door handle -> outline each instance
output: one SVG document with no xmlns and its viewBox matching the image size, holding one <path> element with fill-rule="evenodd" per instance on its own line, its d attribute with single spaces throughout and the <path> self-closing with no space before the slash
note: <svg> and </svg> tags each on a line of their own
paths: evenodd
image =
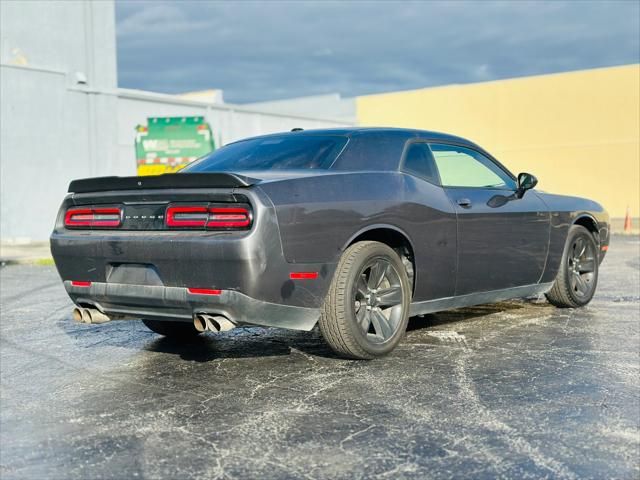
<svg viewBox="0 0 640 480">
<path fill-rule="evenodd" d="M 471 207 L 472 203 L 469 198 L 461 198 L 457 200 L 457 204 L 462 207 L 467 208 Z"/>
</svg>

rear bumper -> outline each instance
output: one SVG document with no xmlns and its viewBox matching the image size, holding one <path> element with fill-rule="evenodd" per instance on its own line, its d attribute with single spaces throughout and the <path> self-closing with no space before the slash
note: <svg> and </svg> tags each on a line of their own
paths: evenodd
<svg viewBox="0 0 640 480">
<path fill-rule="evenodd" d="M 224 316 L 236 324 L 256 325 L 277 327 L 300 330 L 312 330 L 320 315 L 320 309 L 278 304 L 257 300 L 237 291 L 223 289 L 219 295 L 210 295 L 190 294 L 188 288 L 94 282 L 88 287 L 80 287 L 72 285 L 71 281 L 64 281 L 64 286 L 74 303 L 84 306 L 92 306 L 110 316 L 120 316 L 163 320 L 178 320 L 191 321 L 194 315 L 201 313 Z"/>
<path fill-rule="evenodd" d="M 261 304 L 301 308 L 300 313 L 320 308 L 336 267 L 335 263 L 289 263 L 283 253 L 277 218 L 269 199 L 259 191 L 248 189 L 242 192 L 252 205 L 255 217 L 251 230 L 235 232 L 148 230 L 70 230 L 64 227 L 64 211 L 73 202 L 79 203 L 83 198 L 66 199 L 51 237 L 51 251 L 62 281 L 92 281 L 90 292 L 69 290 L 69 295 L 85 294 L 86 300 L 115 308 L 129 308 L 125 313 L 133 315 L 130 307 L 137 306 L 136 312 L 153 313 L 158 317 L 167 318 L 172 314 L 178 318 L 191 317 L 198 299 L 186 295 L 186 288 L 220 289 L 236 299 L 242 297 L 255 300 Z M 254 315 L 253 302 L 240 302 L 234 316 L 244 323 Z M 318 272 L 317 278 L 309 280 L 292 280 L 289 275 L 294 272 Z M 125 214 L 128 201 L 157 201 L 150 192 L 141 197 L 122 197 L 119 201 L 125 205 Z M 171 192 L 154 192 L 160 198 L 171 197 Z M 190 193 L 204 199 L 207 193 Z M 162 308 L 164 299 L 169 299 L 168 308 Z M 247 305 L 247 312 L 240 312 L 241 305 Z M 127 290 L 136 291 L 134 295 L 126 296 Z"/>
</svg>

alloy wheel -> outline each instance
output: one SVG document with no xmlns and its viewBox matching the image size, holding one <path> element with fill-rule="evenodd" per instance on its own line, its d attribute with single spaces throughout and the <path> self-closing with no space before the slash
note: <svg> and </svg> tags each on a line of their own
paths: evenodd
<svg viewBox="0 0 640 480">
<path fill-rule="evenodd" d="M 386 342 L 396 334 L 402 322 L 404 311 L 404 292 L 401 280 L 395 266 L 390 263 L 387 259 L 380 257 L 372 260 L 363 266 L 356 280 L 353 294 L 355 315 L 357 323 L 362 333 L 368 341 L 377 344 Z"/>
<path fill-rule="evenodd" d="M 581 235 L 576 237 L 570 249 L 568 256 L 569 282 L 573 294 L 581 298 L 588 297 L 595 286 L 596 258 L 593 243 L 584 238 L 585 237 Z"/>
</svg>

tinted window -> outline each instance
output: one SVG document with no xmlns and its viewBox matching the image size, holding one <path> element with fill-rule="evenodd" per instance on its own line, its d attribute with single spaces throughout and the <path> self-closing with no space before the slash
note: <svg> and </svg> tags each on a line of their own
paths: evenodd
<svg viewBox="0 0 640 480">
<path fill-rule="evenodd" d="M 397 171 L 402 154 L 409 136 L 402 132 L 376 132 L 367 131 L 363 132 L 357 132 L 351 135 L 347 146 L 331 168 L 336 170 L 357 171 Z"/>
<path fill-rule="evenodd" d="M 474 150 L 462 147 L 447 145 L 431 144 L 431 148 L 439 174 L 442 186 L 485 188 L 504 188 L 515 189 L 516 185 L 514 180 L 503 170 L 487 157 Z"/>
<path fill-rule="evenodd" d="M 403 169 L 418 176 L 423 178 L 428 181 L 435 184 L 439 184 L 438 174 L 437 173 L 429 146 L 425 143 L 412 143 L 407 151 L 403 165 Z"/>
<path fill-rule="evenodd" d="M 195 172 L 202 172 L 256 170 L 273 170 L 326 169 L 330 167 L 347 142 L 347 138 L 342 136 L 320 135 L 306 135 L 297 133 L 277 136 L 250 139 L 230 144 L 200 159 L 187 167 L 182 171 Z"/>
</svg>

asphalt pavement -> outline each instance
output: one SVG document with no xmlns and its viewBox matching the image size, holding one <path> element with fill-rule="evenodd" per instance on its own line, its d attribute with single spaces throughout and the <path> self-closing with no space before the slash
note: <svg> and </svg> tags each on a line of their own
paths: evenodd
<svg viewBox="0 0 640 480">
<path fill-rule="evenodd" d="M 597 295 L 588 307 L 577 310 L 559 310 L 541 300 L 512 301 L 413 318 L 405 340 L 390 357 L 368 362 L 338 360 L 324 345 L 318 332 L 297 332 L 264 328 L 243 328 L 181 344 L 151 333 L 138 321 L 118 321 L 96 326 L 73 323 L 70 303 L 53 266 L 10 265 L 0 268 L 0 477 L 4 479 L 185 479 L 246 478 L 264 479 L 453 478 L 639 479 L 640 475 L 640 240 L 636 237 L 615 237 L 602 268 Z"/>
</svg>

